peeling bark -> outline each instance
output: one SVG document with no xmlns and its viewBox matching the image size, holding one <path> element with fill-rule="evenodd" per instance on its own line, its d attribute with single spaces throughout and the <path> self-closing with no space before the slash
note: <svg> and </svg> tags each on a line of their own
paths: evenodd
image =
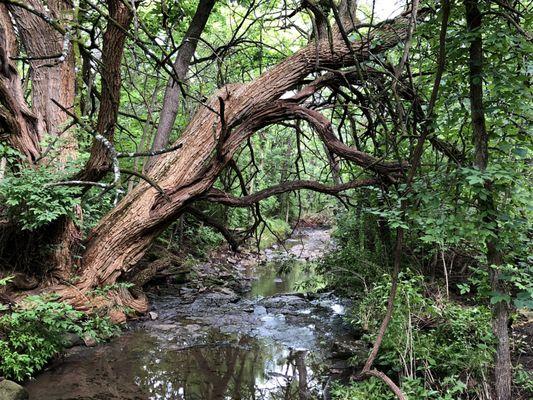
<svg viewBox="0 0 533 400">
<path fill-rule="evenodd" d="M 9 10 L 15 17 L 21 39 L 30 60 L 30 77 L 32 84 L 32 111 L 37 119 L 37 134 L 36 143 L 40 142 L 46 134 L 56 138 L 61 138 L 62 143 L 60 147 L 59 162 L 64 163 L 70 158 L 74 158 L 77 148 L 77 142 L 71 129 L 66 129 L 69 116 L 53 103 L 52 98 L 69 110 L 74 106 L 75 86 L 75 71 L 74 54 L 68 31 L 60 32 L 40 17 L 23 8 L 16 6 L 10 6 Z M 45 14 L 56 20 L 72 24 L 73 10 L 70 2 L 63 0 L 52 0 L 47 3 L 47 10 L 39 0 L 28 0 L 28 5 L 39 12 Z"/>
<path fill-rule="evenodd" d="M 4 37 L 0 44 L 9 65 L 9 74 L 0 73 L 0 140 L 4 140 L 21 153 L 25 157 L 27 162 L 31 164 L 39 157 L 41 151 L 38 138 L 37 118 L 31 111 L 24 100 L 20 79 L 16 70 L 9 60 L 12 56 L 16 55 L 17 49 L 15 34 L 6 5 L 0 3 L 0 26 L 3 27 Z"/>
<path fill-rule="evenodd" d="M 103 37 L 102 66 L 101 74 L 102 86 L 101 99 L 96 127 L 96 131 L 110 142 L 113 142 L 115 128 L 118 116 L 120 101 L 121 75 L 120 71 L 125 42 L 127 37 L 126 31 L 131 23 L 133 16 L 130 6 L 119 0 L 107 0 L 110 19 Z M 109 149 L 100 141 L 95 140 L 91 149 L 91 155 L 84 169 L 78 177 L 82 181 L 97 181 L 103 177 L 110 168 L 111 162 L 109 155 Z"/>
</svg>

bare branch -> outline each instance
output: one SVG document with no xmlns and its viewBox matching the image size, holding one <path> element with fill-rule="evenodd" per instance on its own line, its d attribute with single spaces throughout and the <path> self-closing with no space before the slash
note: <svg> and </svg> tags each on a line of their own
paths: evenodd
<svg viewBox="0 0 533 400">
<path fill-rule="evenodd" d="M 379 185 L 380 181 L 374 177 L 369 179 L 364 179 L 337 185 L 329 186 L 316 181 L 306 180 L 299 180 L 290 182 L 286 182 L 260 191 L 246 196 L 236 197 L 230 194 L 214 188 L 209 191 L 201 198 L 209 201 L 223 204 L 228 206 L 237 207 L 247 207 L 267 198 L 276 195 L 287 192 L 305 189 L 332 195 L 336 195 L 343 191 L 362 187 Z"/>
</svg>

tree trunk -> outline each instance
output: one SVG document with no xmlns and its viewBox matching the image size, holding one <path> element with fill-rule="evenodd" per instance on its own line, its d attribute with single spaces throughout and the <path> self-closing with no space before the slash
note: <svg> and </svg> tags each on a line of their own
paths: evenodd
<svg viewBox="0 0 533 400">
<path fill-rule="evenodd" d="M 482 17 L 478 4 L 478 0 L 466 0 L 465 5 L 468 30 L 473 36 L 470 43 L 470 69 L 469 73 L 470 85 L 471 120 L 475 149 L 475 158 L 474 165 L 482 171 L 487 168 L 489 159 L 488 147 L 490 142 L 486 128 L 483 100 L 483 52 L 481 30 Z M 497 341 L 495 359 L 494 384 L 497 400 L 511 400 L 511 393 L 512 368 L 510 356 L 508 328 L 508 318 L 509 310 L 508 306 L 503 300 L 493 305 L 492 316 L 493 331 Z M 487 252 L 487 262 L 490 272 L 492 290 L 497 293 L 505 293 L 505 289 L 501 281 L 499 271 L 491 267 L 502 264 L 502 255 L 498 249 L 496 240 L 491 236 L 486 242 Z M 478 198 L 479 212 L 487 216 L 484 222 L 495 224 L 494 217 L 496 210 L 491 182 L 487 181 L 485 185 L 488 195 L 486 199 Z M 496 229 L 494 232 L 497 238 L 498 233 Z"/>
<path fill-rule="evenodd" d="M 180 103 L 180 86 L 185 81 L 191 61 L 202 33 L 215 3 L 215 0 L 200 0 L 197 9 L 188 29 L 181 43 L 176 60 L 173 65 L 173 71 L 175 76 L 170 78 L 166 88 L 165 94 L 157 131 L 151 149 L 155 151 L 163 149 L 168 145 L 170 136 L 178 111 Z M 147 160 L 145 171 L 152 169 L 158 156 L 153 156 Z"/>
<path fill-rule="evenodd" d="M 21 7 L 10 5 L 9 10 L 15 18 L 17 28 L 28 56 L 32 89 L 31 112 L 25 103 L 19 77 L 15 68 L 12 68 L 8 80 L 2 78 L 0 89 L 7 88 L 7 94 L 3 96 L 13 117 L 9 142 L 26 156 L 30 165 L 36 163 L 53 165 L 56 169 L 62 169 L 67 161 L 76 157 L 77 143 L 73 130 L 66 125 L 71 117 L 53 102 L 57 102 L 67 109 L 72 109 L 74 105 L 76 75 L 75 70 L 74 53 L 68 32 L 61 33 L 42 18 Z M 73 259 L 71 251 L 81 236 L 79 230 L 73 221 L 65 217 L 44 228 L 45 234 L 38 232 L 34 235 L 21 235 L 28 237 L 30 241 L 40 238 L 40 246 L 50 245 L 51 251 L 45 255 L 46 263 L 55 267 L 52 273 L 53 278 L 65 279 L 70 275 Z M 28 5 L 42 14 L 48 15 L 51 19 L 72 25 L 73 9 L 69 1 L 55 0 L 47 2 L 46 7 L 38 0 L 29 0 Z M 1 5 L 2 25 L 6 27 L 8 43 L 9 53 L 15 53 L 16 47 L 13 31 L 10 18 L 4 5 Z M 52 140 L 52 145 L 56 151 L 45 154 L 40 147 L 40 143 L 47 134 Z"/>
<path fill-rule="evenodd" d="M 112 143 L 119 110 L 120 101 L 121 77 L 120 69 L 126 38 L 126 32 L 130 25 L 133 17 L 133 13 L 129 4 L 125 4 L 122 0 L 107 0 L 109 17 L 106 30 L 103 37 L 102 66 L 101 74 L 102 84 L 101 99 L 96 127 L 96 131 Z M 89 160 L 78 179 L 90 181 L 99 181 L 109 170 L 111 162 L 109 157 L 108 150 L 101 141 L 94 139 Z"/>
<path fill-rule="evenodd" d="M 74 106 L 75 88 L 75 62 L 73 49 L 69 37 L 69 33 L 61 34 L 42 18 L 18 6 L 10 6 L 10 11 L 15 17 L 22 41 L 30 61 L 30 77 L 32 84 L 32 110 L 37 119 L 37 142 L 41 142 L 46 134 L 61 140 L 60 152 L 58 156 L 60 163 L 63 164 L 70 158 L 76 157 L 77 143 L 72 129 L 65 129 L 70 117 L 52 101 L 55 100 L 68 110 Z M 48 1 L 46 10 L 41 1 L 33 0 L 28 0 L 29 4 L 36 10 L 45 14 L 49 14 L 51 18 L 72 24 L 73 12 L 70 2 L 63 0 L 54 0 Z"/>
<path fill-rule="evenodd" d="M 150 176 L 165 193 L 145 182 L 141 183 L 110 212 L 89 235 L 83 259 L 81 278 L 75 289 L 70 287 L 52 288 L 79 307 L 88 302 L 83 293 L 98 285 L 112 284 L 124 273 L 139 261 L 155 237 L 182 213 L 185 206 L 206 192 L 214 183 L 217 177 L 242 143 L 258 129 L 266 126 L 265 115 L 278 111 L 271 106 L 285 93 L 296 88 L 317 67 L 337 68 L 353 65 L 355 57 L 360 61 L 369 59 L 372 45 L 372 55 L 389 49 L 407 36 L 409 16 L 402 16 L 370 33 L 368 39 L 352 43 L 353 55 L 342 39 L 337 36 L 331 41 L 320 41 L 301 50 L 248 84 L 229 85 L 221 89 L 199 110 L 186 129 L 178 142 L 184 144 L 180 150 L 161 155 Z M 146 310 L 146 300 L 129 298 L 121 301 L 140 311 Z M 380 163 L 373 159 L 367 162 L 362 160 L 360 165 L 378 167 Z M 335 148 L 345 153 L 350 149 L 344 145 Z M 329 121 L 325 120 L 321 130 L 330 127 Z M 308 115 L 309 121 L 318 123 Z"/>
<path fill-rule="evenodd" d="M 0 139 L 5 139 L 11 146 L 19 151 L 25 158 L 26 162 L 32 164 L 40 156 L 40 147 L 38 137 L 36 116 L 31 112 L 24 99 L 20 78 L 10 59 L 17 54 L 17 46 L 14 28 L 6 5 L 0 3 L 0 26 L 2 35 L 0 35 L 0 52 L 2 56 L 3 69 L 0 73 Z"/>
</svg>

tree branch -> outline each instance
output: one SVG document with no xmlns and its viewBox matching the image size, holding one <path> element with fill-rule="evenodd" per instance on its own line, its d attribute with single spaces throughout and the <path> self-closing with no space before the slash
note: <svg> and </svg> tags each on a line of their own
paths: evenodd
<svg viewBox="0 0 533 400">
<path fill-rule="evenodd" d="M 287 192 L 305 189 L 331 195 L 336 195 L 343 191 L 362 187 L 379 185 L 380 181 L 376 178 L 363 179 L 342 184 L 330 186 L 322 184 L 316 181 L 306 180 L 298 180 L 289 182 L 285 182 L 249 195 L 240 197 L 236 197 L 230 194 L 214 188 L 209 191 L 201 198 L 209 201 L 218 203 L 233 207 L 248 207 L 265 199 L 272 196 Z"/>
<path fill-rule="evenodd" d="M 238 251 L 239 243 L 230 230 L 221 223 L 215 219 L 209 216 L 198 209 L 192 206 L 188 206 L 183 210 L 187 213 L 191 215 L 198 220 L 203 222 L 219 231 L 224 237 L 234 252 Z"/>
</svg>

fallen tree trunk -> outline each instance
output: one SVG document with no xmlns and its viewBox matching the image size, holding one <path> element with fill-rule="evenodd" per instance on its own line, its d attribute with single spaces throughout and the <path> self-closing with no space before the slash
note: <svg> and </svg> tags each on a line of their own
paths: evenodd
<svg viewBox="0 0 533 400">
<path fill-rule="evenodd" d="M 407 37 L 410 15 L 402 15 L 396 19 L 385 23 L 376 28 L 363 40 L 347 45 L 340 35 L 334 36 L 332 41 L 323 40 L 304 48 L 248 84 L 226 86 L 218 91 L 196 114 L 178 142 L 183 145 L 179 151 L 161 155 L 150 174 L 150 178 L 158 184 L 165 194 L 143 181 L 111 211 L 89 235 L 82 265 L 81 277 L 76 286 L 65 286 L 52 288 L 61 296 L 80 308 L 86 307 L 86 293 L 95 287 L 112 284 L 125 272 L 129 270 L 138 262 L 152 242 L 163 230 L 183 212 L 184 208 L 204 194 L 211 188 L 220 173 L 242 143 L 258 129 L 277 121 L 272 116 L 272 107 L 279 107 L 279 98 L 287 92 L 298 88 L 310 74 L 324 68 L 342 68 L 370 59 L 374 54 L 385 51 Z M 386 163 L 344 145 L 340 147 L 333 137 L 328 137 L 328 126 L 321 126 L 318 132 L 330 150 L 362 166 L 380 173 L 394 172 L 402 169 L 401 164 Z M 321 122 L 315 112 L 296 105 L 282 109 L 292 111 L 294 119 L 301 118 L 315 125 Z M 145 311 L 147 307 L 146 299 L 121 294 L 119 303 L 140 311 Z M 299 96 L 294 102 L 301 103 L 307 96 Z"/>
</svg>

